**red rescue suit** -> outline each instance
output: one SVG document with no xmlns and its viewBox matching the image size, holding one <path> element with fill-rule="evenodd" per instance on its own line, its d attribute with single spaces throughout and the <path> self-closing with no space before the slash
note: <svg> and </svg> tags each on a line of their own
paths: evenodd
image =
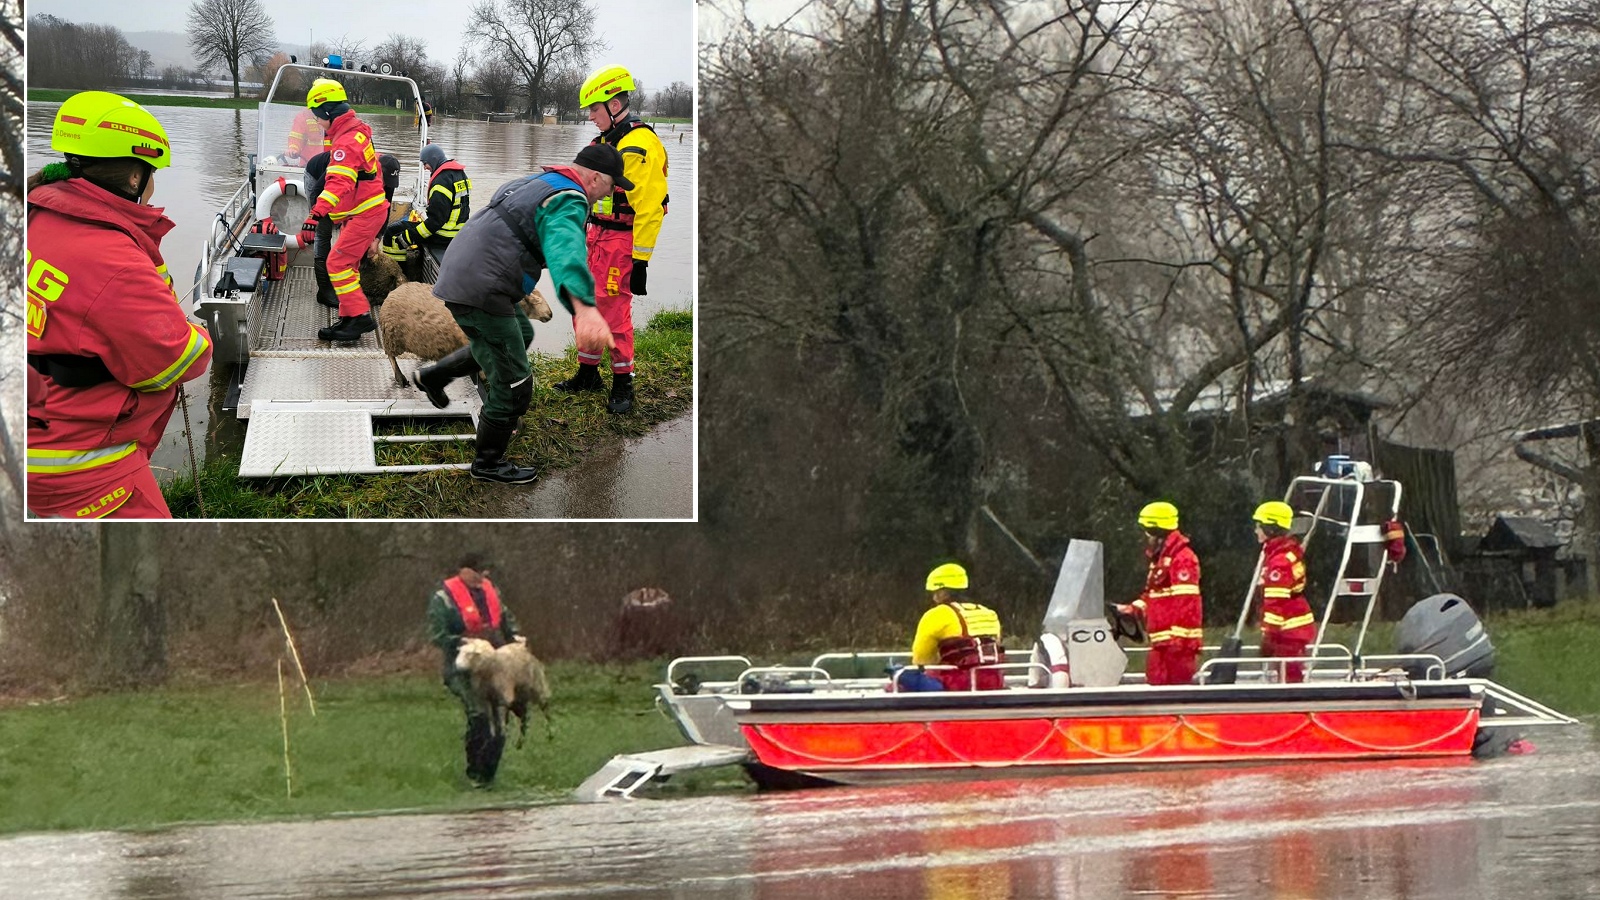
<svg viewBox="0 0 1600 900">
<path fill-rule="evenodd" d="M 481 584 L 488 615 L 486 620 L 473 599 L 469 588 L 458 575 L 447 579 L 443 583 L 464 623 L 464 637 L 486 639 L 497 645 L 501 643 L 500 634 L 502 619 L 502 607 L 497 591 L 487 577 L 482 579 Z"/>
<path fill-rule="evenodd" d="M 302 109 L 292 121 L 286 140 L 286 154 L 303 160 L 319 152 L 319 147 L 326 149 L 328 142 L 325 137 L 325 130 L 322 122 L 308 109 Z"/>
<path fill-rule="evenodd" d="M 310 212 L 310 216 L 326 216 L 334 223 L 342 226 L 342 231 L 328 258 L 329 277 L 339 298 L 339 316 L 344 317 L 358 316 L 370 312 L 370 304 L 360 286 L 359 262 L 387 222 L 388 208 L 377 154 L 372 144 L 371 129 L 351 111 L 340 116 L 327 125 L 327 136 L 331 146 L 324 187 Z"/>
<path fill-rule="evenodd" d="M 27 277 L 28 311 L 27 469 L 29 509 L 37 515 L 73 519 L 171 517 L 148 464 L 177 402 L 182 383 L 204 375 L 213 350 L 205 329 L 188 321 L 176 296 L 159 248 L 160 239 L 175 226 L 162 209 L 136 204 L 79 178 L 38 186 L 28 194 Z"/>
<path fill-rule="evenodd" d="M 1147 549 L 1149 565 L 1145 590 L 1132 605 L 1144 621 L 1150 645 L 1150 651 L 1146 665 L 1146 680 L 1149 685 L 1188 684 L 1196 674 L 1202 642 L 1202 603 L 1199 562 L 1186 537 L 1178 530 L 1169 532 L 1161 546 Z"/>
<path fill-rule="evenodd" d="M 596 284 L 596 304 L 613 334 L 612 368 L 613 374 L 633 373 L 632 279 L 634 259 L 649 262 L 667 209 L 667 166 L 664 148 L 652 127 L 631 115 L 591 142 L 615 145 L 624 160 L 624 174 L 635 186 L 631 192 L 618 188 L 594 204 L 589 220 L 588 239 L 589 265 Z M 602 354 L 578 351 L 578 361 L 584 365 L 599 365 Z"/>
<path fill-rule="evenodd" d="M 1307 647 L 1315 637 L 1314 617 L 1304 594 L 1306 583 L 1306 569 L 1303 549 L 1293 536 L 1285 535 L 1268 539 L 1262 546 L 1263 559 L 1259 586 L 1261 599 L 1262 627 L 1261 656 L 1266 657 L 1303 657 Z M 1300 682 L 1304 680 L 1304 668 L 1302 663 L 1288 663 L 1285 668 L 1285 682 Z"/>
</svg>

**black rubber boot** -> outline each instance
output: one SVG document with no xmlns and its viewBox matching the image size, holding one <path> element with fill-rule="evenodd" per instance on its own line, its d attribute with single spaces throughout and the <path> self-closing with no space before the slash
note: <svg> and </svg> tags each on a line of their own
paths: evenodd
<svg viewBox="0 0 1600 900">
<path fill-rule="evenodd" d="M 527 484 L 539 477 L 537 469 L 530 467 L 520 467 L 504 459 L 504 453 L 515 428 L 509 423 L 495 422 L 487 418 L 480 418 L 477 433 L 476 457 L 470 468 L 470 475 L 476 479 L 508 484 Z"/>
<path fill-rule="evenodd" d="M 327 271 L 325 261 L 313 266 L 317 285 L 316 302 L 324 306 L 337 309 L 339 303 L 337 294 Z"/>
<path fill-rule="evenodd" d="M 464 739 L 464 745 L 466 760 L 466 775 L 476 786 L 485 786 L 492 778 L 492 773 L 487 774 L 484 766 L 486 749 L 492 740 L 490 724 L 487 718 L 476 717 L 468 719 L 468 724 Z"/>
<path fill-rule="evenodd" d="M 421 367 L 412 373 L 412 384 L 425 393 L 435 408 L 445 408 L 450 404 L 445 389 L 453 379 L 469 375 L 478 368 L 472 356 L 469 346 L 464 346 L 446 355 L 432 365 Z"/>
<path fill-rule="evenodd" d="M 573 377 L 553 385 L 554 390 L 565 393 L 575 393 L 587 391 L 604 391 L 605 385 L 599 374 L 597 365 L 580 364 L 578 371 Z"/>
<path fill-rule="evenodd" d="M 356 316 L 346 317 L 342 316 L 332 325 L 319 329 L 318 336 L 319 340 L 334 342 L 351 342 L 359 340 L 361 336 L 376 329 L 376 324 L 369 312 Z"/>
<path fill-rule="evenodd" d="M 632 385 L 633 377 L 632 373 L 614 374 L 610 396 L 607 405 L 608 411 L 614 414 L 625 414 L 631 411 L 634 405 L 634 394 Z"/>
<path fill-rule="evenodd" d="M 484 783 L 492 782 L 496 775 L 506 739 L 504 732 L 491 737 L 484 747 L 480 770 L 484 777 Z"/>
</svg>

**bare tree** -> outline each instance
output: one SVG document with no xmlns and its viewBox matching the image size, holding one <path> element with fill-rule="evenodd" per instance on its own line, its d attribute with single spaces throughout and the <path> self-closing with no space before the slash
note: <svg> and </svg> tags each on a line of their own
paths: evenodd
<svg viewBox="0 0 1600 900">
<path fill-rule="evenodd" d="M 246 61 L 260 55 L 269 55 L 276 47 L 273 22 L 261 0 L 199 0 L 190 7 L 188 19 L 189 46 L 202 66 L 218 65 L 228 71 L 232 78 L 234 98 L 240 97 L 240 73 Z"/>
<path fill-rule="evenodd" d="M 606 45 L 594 30 L 595 11 L 592 5 L 582 0 L 482 0 L 473 7 L 466 35 L 476 43 L 501 56 L 521 77 L 526 85 L 529 115 L 538 116 L 546 104 L 546 82 L 551 73 L 563 66 L 583 68 L 592 54 L 605 49 Z"/>
<path fill-rule="evenodd" d="M 491 57 L 478 65 L 473 78 L 478 94 L 486 95 L 487 111 L 497 112 L 506 110 L 515 85 L 516 73 L 509 64 L 497 57 Z"/>
<path fill-rule="evenodd" d="M 472 57 L 468 46 L 463 45 L 451 65 L 450 72 L 450 81 L 452 88 L 452 102 L 454 110 L 458 112 L 465 107 L 465 89 L 467 85 L 467 76 L 471 67 Z"/>
<path fill-rule="evenodd" d="M 668 118 L 687 118 L 693 116 L 693 90 L 687 83 L 679 81 L 671 84 L 657 93 L 655 97 L 655 112 L 657 116 Z"/>
</svg>

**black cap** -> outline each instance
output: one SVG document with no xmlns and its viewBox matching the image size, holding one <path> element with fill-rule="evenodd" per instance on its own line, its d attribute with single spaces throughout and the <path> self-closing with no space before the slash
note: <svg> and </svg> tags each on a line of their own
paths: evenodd
<svg viewBox="0 0 1600 900">
<path fill-rule="evenodd" d="M 581 149 L 574 160 L 576 164 L 611 176 L 617 186 L 625 190 L 634 190 L 634 184 L 623 175 L 623 162 L 619 152 L 612 145 L 593 143 Z"/>
</svg>

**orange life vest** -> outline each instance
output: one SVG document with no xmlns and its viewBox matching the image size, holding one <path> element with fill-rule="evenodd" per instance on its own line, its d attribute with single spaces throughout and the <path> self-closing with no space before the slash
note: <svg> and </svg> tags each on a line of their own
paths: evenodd
<svg viewBox="0 0 1600 900">
<path fill-rule="evenodd" d="M 464 623 L 466 636 L 471 637 L 480 637 L 500 628 L 502 619 L 501 604 L 496 590 L 488 578 L 484 578 L 481 583 L 489 615 L 487 623 L 472 597 L 469 589 L 458 575 L 444 580 L 444 585 Z"/>
</svg>

